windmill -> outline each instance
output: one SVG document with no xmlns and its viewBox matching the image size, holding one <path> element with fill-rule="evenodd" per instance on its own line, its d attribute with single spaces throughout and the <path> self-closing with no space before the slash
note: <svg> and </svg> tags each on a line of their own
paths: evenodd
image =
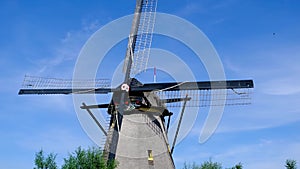
<svg viewBox="0 0 300 169">
<path fill-rule="evenodd" d="M 98 127 L 99 127 L 106 137 L 106 141 L 104 147 L 104 153 L 106 160 L 116 159 L 119 163 L 118 168 L 122 169 L 135 168 L 155 168 L 170 169 L 175 168 L 172 155 L 177 139 L 186 106 L 219 106 L 214 96 L 219 94 L 218 91 L 226 91 L 226 95 L 229 96 L 224 104 L 228 105 L 233 104 L 248 104 L 250 89 L 253 88 L 253 80 L 247 80 L 216 81 L 196 82 L 147 83 L 145 85 L 132 76 L 143 69 L 147 66 L 152 38 L 152 34 L 154 27 L 157 0 L 137 0 L 136 5 L 135 12 L 129 37 L 123 69 L 125 76 L 123 83 L 116 88 L 112 88 L 107 85 L 108 81 L 104 79 L 88 81 L 77 81 L 26 76 L 24 80 L 23 85 L 19 92 L 20 95 L 33 94 L 113 94 L 110 102 L 105 104 L 89 105 L 82 103 L 81 109 L 85 109 Z M 169 144 L 168 133 L 171 118 L 173 114 L 171 107 L 180 107 L 180 116 L 175 135 L 171 145 Z M 93 113 L 92 109 L 99 109 L 106 109 L 110 117 L 108 130 L 99 122 Z"/>
</svg>

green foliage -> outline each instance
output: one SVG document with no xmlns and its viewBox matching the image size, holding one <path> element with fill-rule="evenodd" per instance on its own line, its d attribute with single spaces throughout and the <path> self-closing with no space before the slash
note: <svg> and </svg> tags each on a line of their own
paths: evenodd
<svg viewBox="0 0 300 169">
<path fill-rule="evenodd" d="M 85 150 L 80 147 L 73 153 L 71 155 L 70 153 L 68 157 L 64 159 L 64 163 L 61 168 L 62 169 L 114 169 L 117 167 L 117 163 L 115 161 L 105 162 L 107 161 L 103 158 L 103 154 L 102 151 L 98 148 L 90 148 L 86 150 Z M 47 156 L 47 158 L 45 158 L 42 150 L 37 153 L 36 154 L 35 163 L 36 167 L 33 169 L 56 169 L 58 168 L 55 162 L 56 155 L 52 154 L 52 153 Z"/>
<path fill-rule="evenodd" d="M 286 161 L 285 167 L 288 169 L 297 169 L 296 162 L 297 161 L 289 159 L 287 160 Z"/>
<path fill-rule="evenodd" d="M 216 162 L 212 162 L 210 159 L 209 161 L 205 161 L 201 166 L 200 169 L 222 169 L 222 165 L 221 164 Z"/>
<path fill-rule="evenodd" d="M 236 169 L 242 169 L 243 168 L 242 163 L 240 163 L 236 165 L 235 168 Z"/>
<path fill-rule="evenodd" d="M 195 162 L 192 164 L 190 164 L 184 163 L 184 168 L 182 169 L 200 169 L 200 166 L 197 166 Z"/>
<path fill-rule="evenodd" d="M 76 169 L 80 168 L 89 169 L 112 169 L 116 168 L 116 164 L 115 162 L 111 162 L 107 163 L 106 162 L 103 157 L 102 151 L 100 149 L 92 148 L 93 149 L 90 148 L 86 150 L 84 150 L 79 147 L 74 153 L 69 155 L 69 157 L 64 159 L 65 163 L 62 167 L 62 169 Z"/>
<path fill-rule="evenodd" d="M 239 163 L 234 166 L 235 167 L 229 168 L 232 169 L 242 169 L 243 168 L 242 163 Z"/>
<path fill-rule="evenodd" d="M 41 150 L 37 153 L 36 154 L 35 161 L 35 165 L 34 169 L 57 169 L 57 165 L 55 161 L 56 155 L 52 154 L 54 153 L 49 154 L 45 159 L 44 155 L 43 150 Z"/>
<path fill-rule="evenodd" d="M 184 165 L 183 169 L 222 169 L 222 165 L 221 163 L 213 162 L 212 163 L 211 159 L 208 161 L 206 161 L 200 165 L 201 166 L 194 164 L 196 163 L 190 164 L 184 163 Z M 227 168 L 228 169 L 241 169 L 243 168 L 242 163 L 239 163 L 234 166 L 235 167 Z"/>
<path fill-rule="evenodd" d="M 182 169 L 222 169 L 222 165 L 221 164 L 216 162 L 212 162 L 211 159 L 208 161 L 206 161 L 202 164 L 200 166 L 195 164 L 196 163 L 190 164 L 188 164 L 184 163 L 184 168 Z"/>
</svg>

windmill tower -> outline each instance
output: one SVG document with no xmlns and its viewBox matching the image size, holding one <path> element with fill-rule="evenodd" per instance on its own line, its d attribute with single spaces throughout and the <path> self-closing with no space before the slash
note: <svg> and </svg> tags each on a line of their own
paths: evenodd
<svg viewBox="0 0 300 169">
<path fill-rule="evenodd" d="M 72 86 L 72 81 L 31 77 L 26 76 L 22 88 L 19 92 L 20 95 L 29 94 L 104 94 L 113 93 L 110 103 L 95 105 L 87 105 L 83 103 L 81 108 L 86 110 L 96 124 L 103 132 L 106 136 L 106 142 L 104 148 L 105 157 L 109 160 L 116 159 L 119 164 L 118 169 L 138 169 L 145 168 L 168 169 L 174 169 L 175 167 L 172 156 L 183 115 L 186 106 L 215 106 L 213 102 L 204 102 L 214 99 L 213 95 L 217 95 L 217 91 L 225 91 L 231 98 L 224 104 L 247 104 L 249 100 L 249 91 L 253 86 L 253 80 L 214 81 L 200 82 L 148 83 L 144 84 L 131 76 L 144 69 L 147 65 L 153 33 L 157 0 L 137 0 L 134 16 L 128 42 L 123 70 L 125 78 L 122 84 L 115 88 L 111 88 L 105 85 L 105 81 L 101 80 L 79 82 Z M 172 114 L 170 107 L 181 107 L 180 118 L 174 139 L 171 147 L 167 134 L 169 127 Z M 109 128 L 105 129 L 99 122 L 91 111 L 96 108 L 106 108 L 110 118 Z M 88 84 L 95 84 L 93 87 Z"/>
</svg>

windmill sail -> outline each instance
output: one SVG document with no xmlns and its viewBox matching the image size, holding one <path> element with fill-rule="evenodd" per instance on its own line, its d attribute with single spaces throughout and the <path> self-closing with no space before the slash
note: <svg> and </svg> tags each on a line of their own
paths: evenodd
<svg viewBox="0 0 300 169">
<path fill-rule="evenodd" d="M 112 91 L 113 90 L 109 88 L 110 86 L 110 80 L 106 79 L 87 79 L 77 80 L 75 81 L 71 79 L 51 78 L 40 77 L 34 76 L 25 76 L 24 80 L 23 81 L 22 87 L 19 91 L 19 95 L 32 94 L 85 94 L 90 93 L 90 94 L 94 93 L 102 94 L 106 94 Z"/>
<path fill-rule="evenodd" d="M 252 80 L 230 80 L 228 81 L 217 81 L 195 82 L 183 82 L 161 83 L 152 83 L 144 84 L 140 83 L 137 85 L 131 85 L 130 93 L 141 92 L 153 92 L 160 97 L 161 103 L 166 105 L 168 108 L 175 107 L 181 107 L 181 101 L 187 94 L 191 99 L 186 106 L 189 107 L 204 107 L 211 106 L 234 105 L 246 105 L 251 103 L 252 88 L 254 87 Z M 87 79 L 74 81 L 70 79 L 50 78 L 31 76 L 25 76 L 22 86 L 19 92 L 19 95 L 34 94 L 107 94 L 111 92 L 118 91 L 118 88 L 110 88 L 110 80 L 106 79 Z M 107 108 L 107 106 L 94 106 L 98 108 Z M 226 97 L 217 97 L 221 95 L 226 95 Z"/>
<path fill-rule="evenodd" d="M 157 4 L 157 0 L 149 0 L 143 2 L 142 13 L 140 20 L 139 30 L 137 36 L 136 45 L 134 51 L 134 60 L 133 62 L 131 74 L 133 75 L 138 73 L 146 69 L 150 53 L 150 49 L 152 41 L 155 22 Z"/>
<path fill-rule="evenodd" d="M 133 76 L 141 71 L 145 70 L 147 66 L 148 61 L 150 53 L 150 49 L 152 40 L 156 14 L 157 4 L 157 0 L 137 0 L 137 4 L 131 31 L 128 44 L 126 56 L 123 70 L 124 74 L 125 72 L 128 79 L 130 75 Z"/>
<path fill-rule="evenodd" d="M 221 106 L 245 105 L 251 104 L 251 102 L 252 88 L 245 88 L 243 89 L 220 89 L 210 90 L 212 89 L 204 90 L 189 90 L 167 91 L 161 91 L 155 92 L 160 98 L 162 103 L 165 103 L 168 109 L 170 108 L 177 107 L 182 107 L 182 103 L 184 99 L 184 98 L 187 94 L 191 99 L 187 102 L 186 107 L 198 107 Z"/>
<path fill-rule="evenodd" d="M 157 83 L 145 84 L 137 88 L 133 87 L 130 91 L 153 91 L 157 95 L 158 95 L 162 103 L 166 105 L 168 108 L 173 107 L 181 107 L 183 99 L 187 94 L 191 98 L 189 102 L 188 101 L 186 107 L 201 107 L 214 106 L 237 105 L 246 105 L 251 103 L 251 99 L 252 89 L 254 85 L 252 80 L 230 80 L 228 81 L 214 81 L 188 82 L 166 83 Z"/>
</svg>

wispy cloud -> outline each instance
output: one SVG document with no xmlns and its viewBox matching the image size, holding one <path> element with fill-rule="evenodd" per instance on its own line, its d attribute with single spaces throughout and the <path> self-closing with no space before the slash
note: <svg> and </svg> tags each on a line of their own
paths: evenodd
<svg viewBox="0 0 300 169">
<path fill-rule="evenodd" d="M 244 110 L 248 108 L 243 109 L 239 109 L 236 111 L 229 111 L 225 112 L 223 118 L 219 127 L 216 133 L 236 133 L 250 131 L 260 131 L 266 129 L 275 129 L 276 127 L 280 127 L 291 124 L 296 123 L 300 121 L 300 112 L 298 111 L 286 110 L 280 110 L 283 108 L 278 107 L 274 107 L 274 109 L 279 109 L 278 111 L 274 111 L 273 109 L 268 108 L 270 106 L 266 105 L 267 108 L 263 109 L 263 107 L 261 110 L 257 109 L 253 109 L 250 111 Z"/>
<path fill-rule="evenodd" d="M 300 87 L 298 84 L 300 83 L 300 79 L 297 77 L 300 75 L 296 74 L 288 74 L 284 77 L 279 77 L 275 79 L 269 80 L 268 80 L 260 86 L 260 87 L 264 89 L 263 92 L 270 95 L 280 95 L 283 97 L 287 95 L 291 95 L 298 94 L 300 93 Z"/>
<path fill-rule="evenodd" d="M 17 142 L 18 145 L 24 149 L 35 151 L 38 151 L 37 147 L 41 148 L 47 152 L 54 152 L 60 154 L 64 154 L 68 153 L 67 151 L 71 152 L 75 150 L 78 146 L 86 147 L 90 146 L 92 142 L 86 137 L 79 137 L 79 134 L 76 134 L 71 131 L 67 129 L 59 128 L 55 128 L 51 129 L 50 129 L 34 135 L 23 135 L 21 139 Z"/>
<path fill-rule="evenodd" d="M 192 1 L 194 2 L 187 3 L 184 7 L 183 6 L 181 10 L 176 13 L 179 15 L 184 16 L 191 15 L 197 13 L 203 12 L 206 11 L 205 8 L 203 8 L 198 2 Z"/>
<path fill-rule="evenodd" d="M 266 168 L 279 169 L 283 168 L 286 159 L 293 159 L 299 161 L 299 156 L 300 144 L 296 141 L 292 139 L 286 138 L 281 138 L 277 139 L 273 138 L 261 138 L 253 137 L 254 140 L 249 140 L 241 143 L 239 138 L 232 145 L 232 140 L 227 141 L 228 137 L 222 139 L 213 139 L 212 143 L 208 143 L 204 145 L 200 146 L 195 144 L 191 142 L 186 144 L 184 150 L 181 149 L 184 147 L 177 147 L 178 153 L 180 150 L 181 154 L 177 154 L 175 151 L 175 160 L 179 167 L 185 162 L 195 162 L 199 164 L 210 159 L 221 163 L 223 167 L 230 167 L 240 162 L 242 163 L 244 167 L 252 169 L 257 168 Z M 216 145 L 219 148 L 215 149 Z M 251 139 L 252 137 L 248 137 Z M 193 154 L 192 156 L 189 154 Z"/>
<path fill-rule="evenodd" d="M 253 42 L 250 42 L 241 46 L 247 45 L 256 50 L 255 52 L 249 51 L 243 47 L 239 49 L 237 53 L 233 52 L 228 52 L 228 54 L 233 56 L 238 55 L 243 55 L 243 57 L 237 57 L 223 58 L 224 62 L 224 66 L 229 77 L 238 77 L 242 76 L 250 77 L 254 78 L 255 86 L 255 91 L 261 93 L 272 95 L 288 95 L 299 94 L 300 90 L 299 84 L 300 80 L 299 76 L 300 70 L 298 63 L 300 62 L 299 55 L 300 55 L 299 50 L 300 52 L 299 46 L 292 45 L 288 44 L 283 44 L 269 45 L 265 47 L 261 47 L 261 44 L 253 44 Z M 282 45 L 277 50 L 273 47 L 278 45 Z M 272 43 L 267 41 L 263 43 Z"/>
<path fill-rule="evenodd" d="M 270 140 L 260 140 L 260 142 L 256 144 L 244 145 L 238 146 L 231 148 L 226 152 L 220 154 L 215 157 L 221 161 L 232 161 L 232 159 L 239 160 L 243 163 L 245 168 L 268 168 L 279 169 L 283 168 L 285 160 L 291 158 L 299 161 L 299 154 L 300 144 L 295 142 L 292 140 L 276 140 L 278 141 Z M 261 154 L 258 156 L 254 155 L 256 154 Z M 272 156 L 272 159 L 268 158 Z"/>
<path fill-rule="evenodd" d="M 213 11 L 225 9 L 232 6 L 236 1 L 237 0 L 232 0 L 214 1 L 199 1 L 195 0 L 193 1 L 188 1 L 177 13 L 178 15 L 183 16 L 188 16 L 198 14 L 205 14 L 212 13 Z"/>
<path fill-rule="evenodd" d="M 75 62 L 81 49 L 90 36 L 98 29 L 102 26 L 101 25 L 98 20 L 90 22 L 86 21 L 82 21 L 82 26 L 80 30 L 74 30 L 68 31 L 64 37 L 58 42 L 58 45 L 54 45 L 53 52 L 50 56 L 42 59 L 31 61 L 33 63 L 37 66 L 37 70 L 34 74 L 42 75 L 51 76 L 55 75 L 66 76 L 65 74 L 70 77 L 73 72 L 72 70 L 74 67 Z"/>
</svg>

